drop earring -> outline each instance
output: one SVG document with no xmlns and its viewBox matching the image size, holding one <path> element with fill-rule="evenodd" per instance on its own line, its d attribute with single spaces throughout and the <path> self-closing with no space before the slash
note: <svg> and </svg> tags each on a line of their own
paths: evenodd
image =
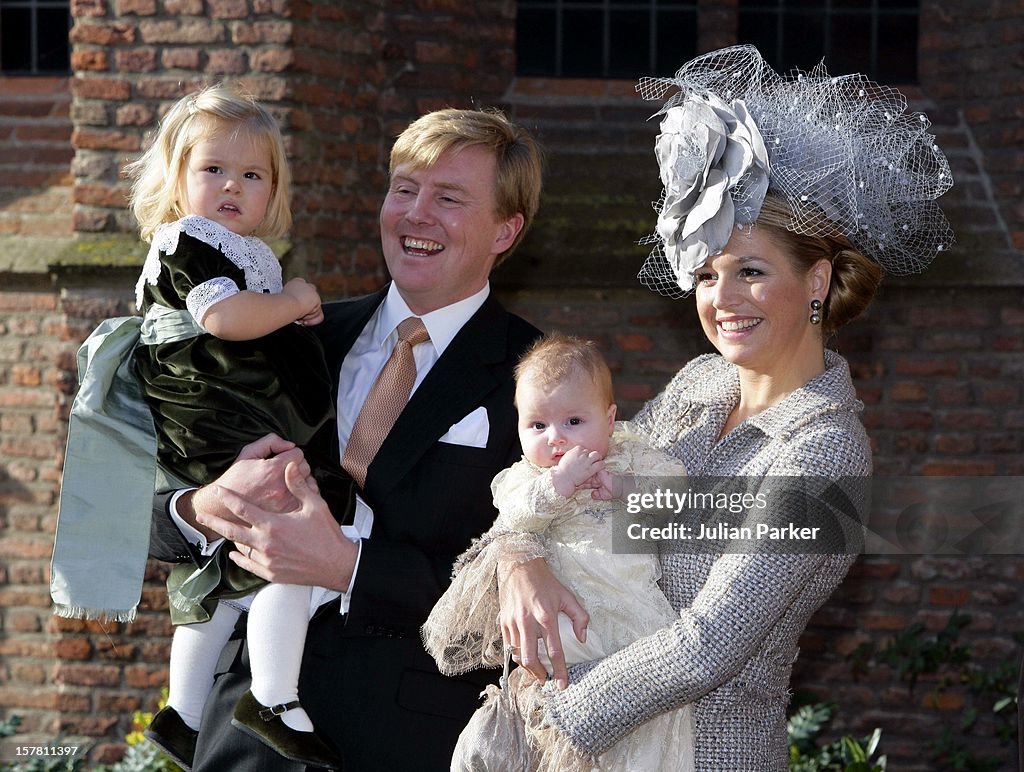
<svg viewBox="0 0 1024 772">
<path fill-rule="evenodd" d="M 822 303 L 820 299 L 812 299 L 810 302 L 810 306 L 811 312 L 809 318 L 810 324 L 817 325 L 821 323 L 822 317 L 821 313 Z"/>
</svg>

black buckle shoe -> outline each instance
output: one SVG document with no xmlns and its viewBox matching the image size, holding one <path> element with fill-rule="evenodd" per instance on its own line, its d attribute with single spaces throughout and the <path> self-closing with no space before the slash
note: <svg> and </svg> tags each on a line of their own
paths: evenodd
<svg viewBox="0 0 1024 772">
<path fill-rule="evenodd" d="M 187 726 L 174 708 L 166 706 L 155 714 L 149 725 L 143 732 L 144 737 L 166 754 L 180 767 L 188 772 L 190 771 L 194 761 L 198 732 Z"/>
<path fill-rule="evenodd" d="M 280 717 L 284 712 L 301 706 L 298 701 L 268 707 L 261 704 L 256 700 L 251 691 L 247 691 L 239 700 L 231 722 L 235 727 L 259 740 L 289 760 L 313 766 L 336 770 L 342 770 L 341 758 L 314 732 L 304 732 L 295 730 L 287 726 Z"/>
</svg>

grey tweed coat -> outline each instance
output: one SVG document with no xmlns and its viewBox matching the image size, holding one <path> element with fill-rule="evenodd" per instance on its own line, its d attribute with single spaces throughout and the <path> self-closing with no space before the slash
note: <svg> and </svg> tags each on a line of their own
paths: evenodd
<svg viewBox="0 0 1024 772">
<path fill-rule="evenodd" d="M 593 665 L 573 669 L 571 687 L 549 699 L 548 716 L 577 747 L 598 755 L 648 718 L 687 703 L 695 703 L 695 759 L 697 772 L 768 772 L 787 769 L 786 710 L 791 667 L 798 654 L 798 640 L 813 612 L 822 605 L 842 580 L 855 556 L 842 554 L 700 554 L 677 552 L 662 555 L 662 588 L 681 617 L 672 626 L 640 640 Z M 691 475 L 858 477 L 871 474 L 871 453 L 846 362 L 838 354 L 825 351 L 826 371 L 779 403 L 742 423 L 719 441 L 719 432 L 740 395 L 737 369 L 715 354 L 691 361 L 634 419 L 639 429 L 686 465 Z"/>
</svg>

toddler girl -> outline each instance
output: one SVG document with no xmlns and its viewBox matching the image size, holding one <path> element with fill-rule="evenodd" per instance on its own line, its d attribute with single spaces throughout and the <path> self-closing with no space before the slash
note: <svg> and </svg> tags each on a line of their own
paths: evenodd
<svg viewBox="0 0 1024 772">
<path fill-rule="evenodd" d="M 329 463 L 334 436 L 332 384 L 321 346 L 309 327 L 323 321 L 320 298 L 314 286 L 298 278 L 283 284 L 280 263 L 264 240 L 283 237 L 290 226 L 288 167 L 280 130 L 272 115 L 249 96 L 225 85 L 214 85 L 180 99 L 164 117 L 152 146 L 125 170 L 133 183 L 130 202 L 143 239 L 151 244 L 135 293 L 144 317 L 130 361 L 144 405 L 137 420 L 154 430 L 158 465 L 179 488 L 209 484 L 235 460 L 242 447 L 272 432 L 302 447 L 312 469 Z M 248 609 L 247 634 L 253 683 L 236 707 L 232 723 L 292 760 L 322 767 L 338 767 L 337 755 L 320 739 L 298 700 L 298 681 L 306 630 L 312 609 L 338 595 L 320 588 L 266 583 L 229 560 L 230 544 L 208 547 L 196 536 L 207 559 L 200 568 L 186 562 L 173 568 L 168 581 L 172 621 L 178 624 L 172 641 L 169 699 L 145 733 L 186 769 L 192 764 L 203 708 L 212 686 L 216 662 L 242 610 Z M 99 508 L 79 506 L 66 472 L 61 517 Z"/>
</svg>

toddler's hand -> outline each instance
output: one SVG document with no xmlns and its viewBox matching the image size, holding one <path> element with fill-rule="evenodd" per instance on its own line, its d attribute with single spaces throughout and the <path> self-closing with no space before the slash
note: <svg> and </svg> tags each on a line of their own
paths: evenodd
<svg viewBox="0 0 1024 772">
<path fill-rule="evenodd" d="M 552 470 L 552 480 L 555 490 L 559 495 L 567 498 L 575 493 L 580 487 L 591 487 L 584 485 L 604 468 L 604 461 L 601 455 L 595 451 L 590 451 L 580 446 L 575 446 L 564 454 L 559 460 L 558 464 Z"/>
<path fill-rule="evenodd" d="M 299 311 L 295 320 L 303 324 L 318 324 L 323 318 L 321 303 L 321 299 L 317 290 L 313 285 L 301 278 L 295 278 L 288 281 L 283 288 L 283 293 L 294 300 L 297 304 Z"/>
</svg>

